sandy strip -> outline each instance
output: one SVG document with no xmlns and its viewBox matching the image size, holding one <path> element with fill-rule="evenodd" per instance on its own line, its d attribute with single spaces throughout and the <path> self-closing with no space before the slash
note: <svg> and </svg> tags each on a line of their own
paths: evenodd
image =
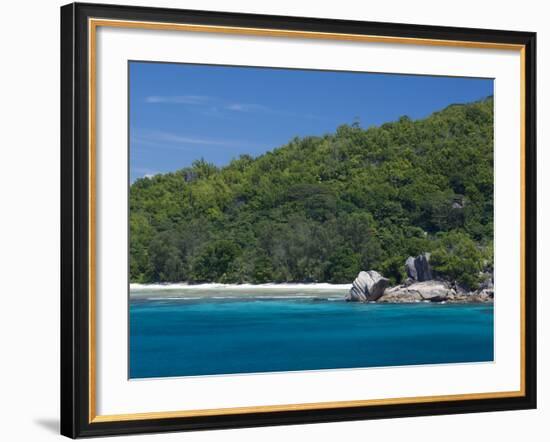
<svg viewBox="0 0 550 442">
<path fill-rule="evenodd" d="M 297 298 L 311 298 L 319 295 L 342 296 L 350 289 L 351 284 L 306 283 L 288 284 L 217 284 L 213 283 L 199 284 L 173 283 L 175 284 L 130 284 L 130 297 L 135 298 L 197 298 L 201 297 L 226 298 L 247 296 L 258 298 L 286 298 L 290 297 Z"/>
</svg>

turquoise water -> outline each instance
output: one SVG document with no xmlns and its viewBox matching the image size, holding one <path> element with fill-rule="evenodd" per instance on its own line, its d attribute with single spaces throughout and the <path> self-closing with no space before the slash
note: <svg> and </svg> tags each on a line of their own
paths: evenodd
<svg viewBox="0 0 550 442">
<path fill-rule="evenodd" d="M 129 346 L 130 378 L 183 376 L 305 370 L 489 361 L 493 361 L 493 305 L 413 304 L 357 304 L 329 298 L 265 299 L 223 299 L 201 298 L 203 299 L 132 300 L 130 304 L 130 335 Z"/>
</svg>

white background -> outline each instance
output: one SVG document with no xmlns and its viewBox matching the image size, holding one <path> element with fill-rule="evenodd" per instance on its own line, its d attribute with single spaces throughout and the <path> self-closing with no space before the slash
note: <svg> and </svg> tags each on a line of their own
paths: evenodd
<svg viewBox="0 0 550 442">
<path fill-rule="evenodd" d="M 22 440 L 39 441 L 58 438 L 59 302 L 59 118 L 59 1 L 12 2 L 4 7 L 1 31 L 2 65 L 0 76 L 2 120 L 0 159 L 0 187 L 2 206 L 0 221 L 0 274 L 2 278 L 0 389 L 2 420 L 0 424 L 0 438 L 11 441 Z M 126 1 L 130 4 L 339 18 L 538 31 L 539 153 L 539 227 L 548 221 L 549 210 L 543 202 L 544 191 L 550 184 L 548 176 L 542 173 L 549 153 L 542 148 L 548 143 L 543 126 L 549 97 L 544 77 L 548 77 L 548 62 L 544 55 L 550 43 L 549 18 L 543 2 L 463 1 L 450 3 L 422 1 L 390 1 L 369 3 L 343 0 L 328 3 L 285 1 L 257 2 L 240 0 L 226 1 Z M 550 327 L 543 319 L 550 305 L 545 296 L 545 282 L 539 277 L 539 410 L 533 411 L 507 412 L 285 427 L 132 437 L 124 440 L 252 441 L 261 440 L 363 440 L 370 438 L 389 440 L 455 441 L 491 439 L 502 441 L 528 439 L 545 441 L 550 431 L 550 393 L 544 372 L 548 370 L 549 346 L 547 342 Z M 550 245 L 544 230 L 539 230 L 539 275 L 545 272 L 544 266 Z"/>
</svg>

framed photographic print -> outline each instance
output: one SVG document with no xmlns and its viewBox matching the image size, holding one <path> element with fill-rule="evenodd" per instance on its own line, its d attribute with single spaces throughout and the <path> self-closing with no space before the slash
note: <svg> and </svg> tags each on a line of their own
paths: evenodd
<svg viewBox="0 0 550 442">
<path fill-rule="evenodd" d="M 73 437 L 288 424 L 535 408 L 536 404 L 535 33 L 105 5 L 71 4 L 61 8 L 61 433 Z"/>
</svg>

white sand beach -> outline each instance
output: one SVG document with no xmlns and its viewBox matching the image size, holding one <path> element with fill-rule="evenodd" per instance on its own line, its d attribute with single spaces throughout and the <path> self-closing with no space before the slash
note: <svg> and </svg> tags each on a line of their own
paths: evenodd
<svg viewBox="0 0 550 442">
<path fill-rule="evenodd" d="M 307 298 L 321 296 L 328 296 L 341 297 L 349 291 L 351 284 L 307 283 L 293 283 L 241 284 L 227 284 L 211 283 L 199 284 L 177 283 L 136 284 L 132 283 L 130 287 L 130 298 L 145 298 L 149 299 L 156 298 L 191 298 L 210 297 L 223 298 L 242 297 L 273 298 L 302 297 Z"/>
</svg>

